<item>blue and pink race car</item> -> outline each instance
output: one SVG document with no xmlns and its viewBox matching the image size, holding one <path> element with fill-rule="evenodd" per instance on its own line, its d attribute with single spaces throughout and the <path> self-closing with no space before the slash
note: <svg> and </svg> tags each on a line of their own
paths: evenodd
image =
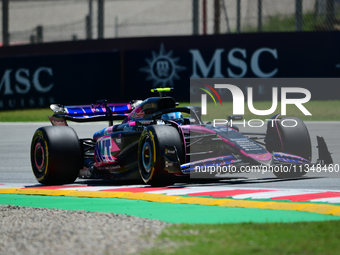
<svg viewBox="0 0 340 255">
<path fill-rule="evenodd" d="M 236 173 L 245 172 L 253 167 L 279 169 L 272 172 L 279 178 L 293 178 L 300 177 L 306 173 L 304 166 L 311 165 L 311 143 L 308 131 L 305 125 L 299 118 L 288 117 L 296 121 L 297 126 L 293 128 L 288 128 L 281 124 L 286 117 L 276 115 L 272 117 L 273 121 L 268 123 L 266 133 L 241 133 L 235 125 L 215 125 L 211 123 L 205 123 L 201 120 L 200 107 L 179 107 L 174 98 L 165 95 L 172 88 L 159 88 L 151 91 L 160 93 L 159 97 L 151 97 L 143 101 L 138 100 L 127 103 L 109 103 L 105 100 L 98 101 L 94 104 L 73 106 L 51 105 L 54 115 L 49 118 L 53 126 L 38 128 L 33 137 L 31 145 L 31 163 L 34 175 L 41 184 L 65 184 L 74 182 L 77 177 L 91 179 L 131 179 L 140 178 L 147 184 L 158 186 L 174 184 L 181 176 L 200 178 L 218 177 L 225 173 Z M 74 129 L 67 125 L 67 121 L 83 122 L 108 121 L 110 126 L 95 133 L 92 138 L 79 139 Z M 323 165 L 332 163 L 332 159 L 323 138 L 318 137 L 319 158 L 317 163 Z M 228 120 L 238 120 L 241 116 L 228 116 Z M 112 124 L 118 120 L 122 120 L 120 124 Z"/>
</svg>

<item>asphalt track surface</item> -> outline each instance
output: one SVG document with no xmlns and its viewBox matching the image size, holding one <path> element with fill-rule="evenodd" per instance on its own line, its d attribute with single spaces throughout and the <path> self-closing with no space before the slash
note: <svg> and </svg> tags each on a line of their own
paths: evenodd
<svg viewBox="0 0 340 255">
<path fill-rule="evenodd" d="M 36 129 L 42 126 L 49 126 L 52 124 L 46 123 L 0 123 L 0 183 L 15 183 L 38 184 L 32 172 L 30 164 L 30 145 L 32 137 Z M 190 180 L 189 182 L 177 184 L 182 186 L 193 187 L 197 185 L 218 186 L 225 186 L 235 188 L 256 188 L 297 189 L 340 190 L 340 173 L 336 174 L 314 173 L 309 172 L 304 178 L 284 180 L 278 179 L 271 173 L 260 174 L 239 174 L 227 175 L 228 179 L 216 181 Z M 307 122 L 306 124 L 309 131 L 312 142 L 313 152 L 313 161 L 317 160 L 316 135 L 324 137 L 333 158 L 334 164 L 340 164 L 340 122 Z M 73 123 L 69 124 L 76 130 L 79 138 L 88 138 L 92 137 L 93 133 L 108 126 L 104 121 L 103 123 L 79 124 Z M 78 179 L 76 183 L 82 183 L 100 185 L 119 185 L 119 183 Z M 245 128 L 239 125 L 240 131 L 255 132 L 265 132 L 265 127 L 259 128 Z"/>
</svg>

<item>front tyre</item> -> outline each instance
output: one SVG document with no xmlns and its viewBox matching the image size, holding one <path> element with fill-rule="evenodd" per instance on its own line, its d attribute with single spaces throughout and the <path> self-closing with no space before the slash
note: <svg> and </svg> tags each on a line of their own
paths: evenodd
<svg viewBox="0 0 340 255">
<path fill-rule="evenodd" d="M 170 185 L 174 183 L 174 176 L 168 173 L 164 169 L 164 161 L 165 145 L 175 146 L 180 163 L 184 161 L 184 153 L 183 144 L 180 136 L 178 132 L 175 128 L 170 126 L 161 125 L 159 126 L 149 126 L 145 128 L 141 135 L 139 143 L 138 152 L 138 162 L 140 174 L 141 177 L 145 183 L 155 186 L 161 186 Z"/>
<path fill-rule="evenodd" d="M 308 130 L 305 124 L 300 118 L 296 117 L 281 117 L 280 119 L 278 114 L 272 118 L 275 119 L 274 124 L 268 122 L 267 130 L 267 134 L 265 139 L 266 145 L 266 149 L 270 152 L 282 152 L 302 157 L 310 161 L 312 155 L 311 142 Z M 294 178 L 301 177 L 307 173 L 303 171 L 292 172 L 273 172 L 279 178 Z M 294 122 L 295 126 L 291 127 L 283 124 L 284 121 L 290 122 Z"/>
<path fill-rule="evenodd" d="M 73 183 L 76 179 L 82 166 L 82 158 L 81 146 L 77 134 L 72 128 L 63 126 L 52 126 L 48 127 L 42 127 L 36 130 L 31 143 L 31 163 L 33 172 L 38 182 L 49 185 L 54 184 L 64 184 Z"/>
</svg>

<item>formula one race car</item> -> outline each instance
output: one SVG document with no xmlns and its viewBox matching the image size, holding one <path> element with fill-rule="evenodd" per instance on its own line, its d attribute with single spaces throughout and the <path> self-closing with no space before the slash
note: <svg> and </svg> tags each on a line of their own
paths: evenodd
<svg viewBox="0 0 340 255">
<path fill-rule="evenodd" d="M 288 128 L 281 124 L 288 117 L 273 116 L 272 121 L 267 123 L 267 133 L 240 133 L 237 127 L 232 125 L 217 125 L 210 123 L 205 123 L 201 120 L 200 107 L 179 107 L 174 98 L 165 95 L 171 88 L 152 89 L 152 92 L 159 92 L 160 97 L 152 97 L 142 101 L 138 100 L 127 103 L 109 103 L 105 100 L 98 101 L 94 104 L 73 106 L 51 105 L 54 115 L 49 118 L 53 126 L 39 128 L 34 134 L 31 145 L 31 162 L 34 175 L 41 184 L 64 184 L 74 182 L 77 177 L 93 179 L 118 179 L 141 178 L 145 183 L 158 186 L 173 184 L 178 176 L 189 176 L 200 168 L 213 167 L 226 169 L 233 173 L 239 172 L 247 166 L 258 166 L 262 167 L 279 166 L 291 166 L 283 171 L 273 171 L 276 176 L 280 178 L 299 177 L 305 174 L 303 166 L 311 164 L 311 143 L 308 131 L 304 123 L 299 118 L 289 117 L 298 123 L 295 128 Z M 109 121 L 109 127 L 94 133 L 93 138 L 79 139 L 74 129 L 68 126 L 66 121 L 84 122 L 99 121 Z M 324 164 L 332 164 L 332 159 L 323 138 L 318 137 L 319 159 L 317 163 Z M 227 120 L 239 120 L 241 116 L 229 116 Z M 123 120 L 120 124 L 112 125 L 115 120 Z"/>
</svg>

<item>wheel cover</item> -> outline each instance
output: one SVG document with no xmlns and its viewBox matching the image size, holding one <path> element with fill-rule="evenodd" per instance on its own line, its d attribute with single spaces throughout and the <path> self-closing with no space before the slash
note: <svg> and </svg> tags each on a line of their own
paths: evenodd
<svg viewBox="0 0 340 255">
<path fill-rule="evenodd" d="M 39 140 L 39 142 L 37 142 L 34 151 L 34 159 L 35 165 L 37 169 L 39 172 L 43 172 L 43 168 L 45 161 L 45 154 L 44 149 L 42 145 Z"/>
<path fill-rule="evenodd" d="M 150 173 L 152 169 L 152 161 L 153 157 L 152 148 L 149 142 L 149 139 L 146 139 L 144 145 L 143 143 L 142 154 L 142 162 L 144 170 L 148 173 Z"/>
<path fill-rule="evenodd" d="M 47 141 L 44 139 L 44 135 L 41 130 L 37 130 L 37 132 L 35 133 L 31 147 L 31 159 L 32 169 L 35 176 L 40 183 L 44 183 L 43 182 L 48 174 L 49 156 Z"/>
</svg>

